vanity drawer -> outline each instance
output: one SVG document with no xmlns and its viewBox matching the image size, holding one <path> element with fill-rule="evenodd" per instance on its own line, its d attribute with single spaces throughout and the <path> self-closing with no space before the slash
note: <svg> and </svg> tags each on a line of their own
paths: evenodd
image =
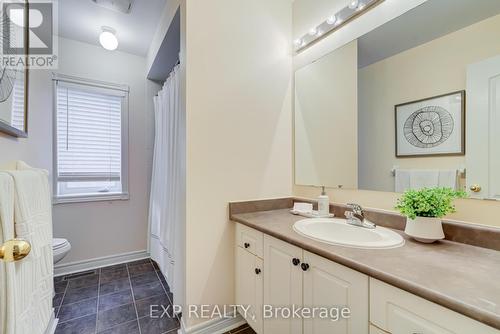
<svg viewBox="0 0 500 334">
<path fill-rule="evenodd" d="M 238 223 L 236 226 L 236 241 L 237 245 L 245 249 L 251 253 L 263 259 L 263 233 L 246 226 Z"/>
<path fill-rule="evenodd" d="M 376 326 L 390 333 L 397 334 L 468 334 L 472 333 L 491 334 L 499 334 L 500 331 L 429 301 L 370 277 L 370 322 Z"/>
</svg>

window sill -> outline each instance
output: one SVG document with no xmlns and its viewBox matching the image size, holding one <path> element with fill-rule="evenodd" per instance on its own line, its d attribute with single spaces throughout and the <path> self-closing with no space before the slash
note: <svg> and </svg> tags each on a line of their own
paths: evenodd
<svg viewBox="0 0 500 334">
<path fill-rule="evenodd" d="M 129 193 L 116 193 L 114 194 L 104 194 L 106 195 L 100 194 L 93 195 L 75 196 L 67 196 L 53 197 L 52 203 L 53 205 L 62 204 L 78 203 L 95 202 L 110 201 L 114 201 L 129 200 Z"/>
</svg>

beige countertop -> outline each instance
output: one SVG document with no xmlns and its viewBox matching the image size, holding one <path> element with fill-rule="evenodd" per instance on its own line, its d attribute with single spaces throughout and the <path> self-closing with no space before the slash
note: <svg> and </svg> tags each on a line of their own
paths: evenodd
<svg viewBox="0 0 500 334">
<path fill-rule="evenodd" d="M 341 264 L 450 309 L 500 330 L 500 251 L 493 250 L 449 241 L 440 241 L 433 244 L 422 244 L 406 237 L 402 231 L 394 230 L 405 237 L 405 245 L 396 249 L 369 250 L 330 245 L 313 240 L 300 235 L 293 230 L 293 224 L 303 218 L 289 214 L 289 209 L 232 214 L 231 218 L 233 220 L 300 247 L 306 250 Z"/>
</svg>

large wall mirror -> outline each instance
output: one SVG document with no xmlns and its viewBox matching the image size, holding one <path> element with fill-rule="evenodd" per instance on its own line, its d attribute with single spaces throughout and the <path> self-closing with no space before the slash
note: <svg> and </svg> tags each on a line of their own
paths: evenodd
<svg viewBox="0 0 500 334">
<path fill-rule="evenodd" d="M 28 72 L 27 64 L 28 44 L 28 25 L 23 23 L 28 21 L 27 1 L 21 0 L 2 4 L 2 10 L 3 40 L 1 47 L 3 61 L 0 67 L 0 131 L 9 135 L 17 137 L 27 137 L 27 120 Z"/>
<path fill-rule="evenodd" d="M 468 190 L 471 198 L 500 199 L 500 37 L 500 1 L 430 0 L 312 63 L 297 70 L 295 74 L 295 184 L 392 192 L 397 192 L 426 187 L 449 187 Z"/>
</svg>

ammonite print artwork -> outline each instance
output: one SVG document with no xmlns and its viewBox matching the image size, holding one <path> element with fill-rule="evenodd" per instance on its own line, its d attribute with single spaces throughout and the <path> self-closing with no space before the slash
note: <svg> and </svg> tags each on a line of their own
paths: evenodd
<svg viewBox="0 0 500 334">
<path fill-rule="evenodd" d="M 407 141 L 415 147 L 426 148 L 436 147 L 448 139 L 452 133 L 454 128 L 454 123 L 453 118 L 447 110 L 438 106 L 427 106 L 416 111 L 409 116 L 404 125 L 404 134 Z"/>
<path fill-rule="evenodd" d="M 396 106 L 396 157 L 402 157 L 423 156 L 446 155 L 459 155 L 464 154 L 464 132 L 465 92 L 462 91 L 430 98 L 402 104 Z"/>
</svg>

